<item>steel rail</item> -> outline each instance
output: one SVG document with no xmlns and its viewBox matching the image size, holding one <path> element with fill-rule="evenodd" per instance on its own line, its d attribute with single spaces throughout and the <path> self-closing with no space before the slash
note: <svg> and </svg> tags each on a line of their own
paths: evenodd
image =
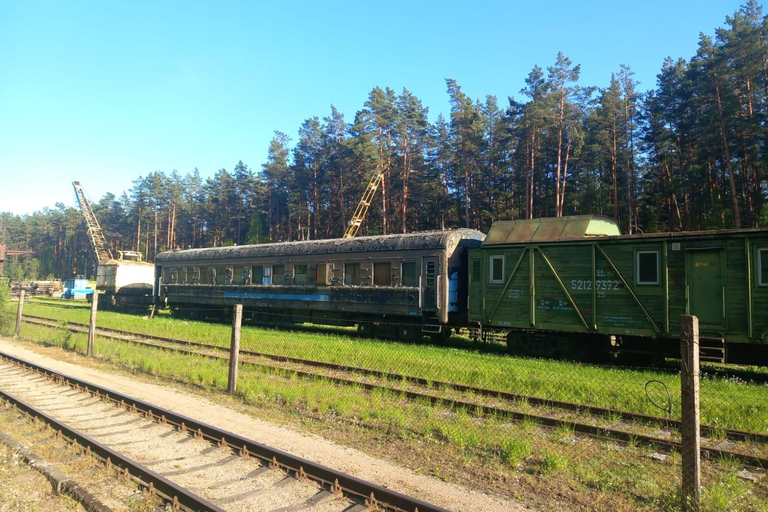
<svg viewBox="0 0 768 512">
<path fill-rule="evenodd" d="M 386 510 L 397 512 L 449 512 L 448 510 L 355 477 L 288 453 L 248 439 L 233 433 L 198 421 L 194 419 L 74 377 L 58 372 L 11 355 L 0 352 L 0 357 L 59 382 L 89 393 L 96 397 L 142 413 L 149 419 L 173 425 L 181 430 L 227 447 L 240 454 L 255 457 L 267 463 L 274 468 L 281 468 L 292 472 L 299 477 L 308 478 L 328 487 L 331 492 L 342 492 L 361 498 L 370 506 L 377 506 Z"/>
<path fill-rule="evenodd" d="M 18 398 L 0 389 L 0 398 L 13 405 L 18 409 L 33 417 L 41 419 L 57 432 L 74 443 L 83 447 L 88 452 L 96 456 L 108 465 L 116 466 L 135 479 L 151 491 L 161 496 L 164 500 L 177 506 L 181 506 L 190 511 L 201 512 L 225 512 L 223 509 L 200 497 L 127 457 L 115 451 L 85 434 L 60 422 L 51 416 Z"/>
<path fill-rule="evenodd" d="M 680 430 L 683 424 L 680 420 L 556 400 L 442 381 L 430 380 L 424 378 L 373 370 L 365 368 L 264 353 L 241 349 L 241 355 L 292 363 L 376 377 L 402 382 L 407 382 L 435 389 L 447 389 L 515 402 L 524 402 L 536 406 L 557 408 L 599 416 L 637 422 L 653 423 Z M 152 335 L 133 333 L 116 329 L 99 327 L 96 332 L 117 334 L 121 336 L 106 336 L 125 341 L 139 343 L 157 341 L 227 352 L 228 347 Z M 703 424 L 700 428 L 700 433 L 705 436 L 724 435 L 727 439 L 739 441 L 756 441 L 768 444 L 768 434 L 731 429 L 725 429 Z M 322 377 L 341 384 L 362 386 L 369 390 L 376 389 L 385 389 L 407 394 L 407 391 L 364 383 L 358 381 L 323 375 Z M 87 329 L 87 325 L 69 321 L 66 327 L 76 332 L 84 332 L 83 328 Z M 416 393 L 408 398 L 429 398 L 434 403 L 442 400 L 445 404 L 447 399 Z M 43 325 L 58 321 L 24 314 L 24 318 L 40 320 Z M 509 410 L 498 408 L 491 408 L 492 413 L 509 416 Z M 459 406 L 477 407 L 479 404 L 454 401 Z M 296 371 L 297 374 L 306 377 L 314 377 L 318 375 L 307 372 Z M 147 343 L 151 346 L 162 348 L 170 348 L 158 345 Z M 200 355 L 199 353 L 182 351 L 188 353 Z"/>
</svg>

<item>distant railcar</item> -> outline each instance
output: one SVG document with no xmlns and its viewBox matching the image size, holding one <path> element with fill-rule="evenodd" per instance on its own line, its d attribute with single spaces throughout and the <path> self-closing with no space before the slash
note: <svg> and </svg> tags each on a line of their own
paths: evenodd
<svg viewBox="0 0 768 512">
<path fill-rule="evenodd" d="M 266 320 L 351 326 L 355 324 L 362 333 L 373 336 L 396 336 L 403 339 L 415 339 L 425 334 L 440 339 L 448 335 L 452 328 L 467 325 L 467 249 L 479 246 L 485 236 L 478 231 L 463 229 L 408 234 L 183 250 L 163 252 L 155 258 L 155 298 L 169 307 L 176 315 L 207 316 L 237 304 L 243 304 L 244 314 Z"/>
<path fill-rule="evenodd" d="M 481 326 L 484 333 L 499 332 L 506 334 L 508 347 L 514 352 L 548 356 L 565 356 L 577 359 L 606 352 L 626 352 L 657 356 L 679 357 L 680 315 L 697 315 L 700 323 L 701 359 L 742 364 L 768 365 L 768 230 L 751 229 L 622 236 L 614 220 L 597 215 L 496 222 L 480 248 L 470 250 L 469 324 Z"/>
</svg>

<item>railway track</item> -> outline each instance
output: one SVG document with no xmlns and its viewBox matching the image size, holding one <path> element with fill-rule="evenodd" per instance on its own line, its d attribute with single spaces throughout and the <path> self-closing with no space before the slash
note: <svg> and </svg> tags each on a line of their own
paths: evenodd
<svg viewBox="0 0 768 512">
<path fill-rule="evenodd" d="M 398 512 L 446 512 L 441 508 L 370 483 L 153 405 L 96 385 L 41 367 L 6 354 L 0 354 L 0 399 L 29 416 L 43 422 L 79 448 L 96 456 L 117 475 L 129 477 L 148 492 L 173 506 L 186 510 L 215 511 L 265 510 L 333 512 L 337 511 L 356 512 L 375 510 Z"/>
<path fill-rule="evenodd" d="M 288 373 L 306 378 L 323 379 L 339 385 L 352 386 L 368 390 L 384 390 L 398 393 L 410 399 L 427 401 L 444 406 L 521 421 L 531 421 L 552 429 L 564 428 L 579 434 L 616 440 L 626 443 L 643 443 L 664 451 L 679 450 L 681 445 L 679 435 L 681 424 L 678 420 L 541 398 L 445 382 L 427 380 L 422 378 L 318 361 L 272 355 L 241 349 L 241 362 Z M 751 466 L 768 467 L 768 434 L 719 428 L 702 424 L 702 448 L 711 456 L 729 457 Z M 151 337 L 114 329 L 97 328 L 98 335 L 186 354 L 228 359 L 228 347 L 161 337 Z M 26 322 L 62 327 L 58 322 L 39 317 L 24 316 Z M 68 322 L 65 327 L 76 332 L 87 332 L 87 325 Z"/>
</svg>

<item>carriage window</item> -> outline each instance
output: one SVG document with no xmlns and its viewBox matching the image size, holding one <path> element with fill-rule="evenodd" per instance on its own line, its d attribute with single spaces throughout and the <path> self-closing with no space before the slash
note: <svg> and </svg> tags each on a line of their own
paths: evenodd
<svg viewBox="0 0 768 512">
<path fill-rule="evenodd" d="M 307 284 L 307 264 L 303 264 L 299 265 L 294 265 L 294 275 L 295 273 L 294 283 L 303 285 Z"/>
<path fill-rule="evenodd" d="M 252 284 L 263 284 L 264 271 L 264 267 L 261 265 L 255 265 L 251 267 L 251 280 Z"/>
<path fill-rule="evenodd" d="M 168 284 L 172 282 L 172 270 L 168 267 L 164 267 L 162 270 L 162 279 L 165 284 Z"/>
<path fill-rule="evenodd" d="M 490 256 L 489 261 L 489 266 L 490 270 L 489 277 L 489 283 L 504 283 L 505 267 L 505 259 L 503 255 L 497 255 L 495 256 Z"/>
<path fill-rule="evenodd" d="M 638 251 L 636 261 L 636 283 L 639 285 L 659 285 L 659 251 Z"/>
<path fill-rule="evenodd" d="M 170 276 L 170 280 L 169 282 L 174 284 L 178 284 L 179 280 L 179 268 L 175 267 L 171 269 Z"/>
<path fill-rule="evenodd" d="M 758 252 L 758 282 L 759 286 L 768 286 L 768 249 L 759 249 Z"/>
<path fill-rule="evenodd" d="M 251 271 L 250 267 L 244 266 L 246 267 L 239 267 L 240 277 L 240 283 L 244 285 L 248 285 L 251 284 Z"/>
<path fill-rule="evenodd" d="M 391 286 L 391 278 L 392 270 L 390 262 L 374 262 L 374 275 L 373 282 L 374 286 Z"/>
<path fill-rule="evenodd" d="M 416 262 L 402 262 L 402 275 L 401 282 L 402 286 L 408 286 L 413 287 L 418 285 L 418 281 L 417 272 Z"/>
<path fill-rule="evenodd" d="M 232 278 L 232 268 L 220 266 L 216 267 L 215 274 L 215 283 L 219 285 L 226 285 L 231 284 Z"/>
<path fill-rule="evenodd" d="M 277 285 L 279 284 L 281 285 L 286 283 L 285 265 L 272 265 L 272 283 Z"/>
<path fill-rule="evenodd" d="M 215 277 L 215 271 L 207 266 L 201 266 L 198 271 L 198 282 L 201 284 L 211 284 L 211 277 L 212 273 Z"/>
<path fill-rule="evenodd" d="M 344 263 L 344 285 L 360 285 L 361 281 L 360 263 Z"/>
<path fill-rule="evenodd" d="M 240 285 L 244 284 L 244 274 L 242 266 L 235 266 L 232 270 L 232 284 Z"/>
</svg>

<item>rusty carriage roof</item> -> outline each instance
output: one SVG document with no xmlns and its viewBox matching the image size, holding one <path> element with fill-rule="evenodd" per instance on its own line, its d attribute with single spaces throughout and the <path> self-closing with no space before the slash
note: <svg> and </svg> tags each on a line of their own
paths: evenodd
<svg viewBox="0 0 768 512">
<path fill-rule="evenodd" d="M 159 254 L 155 257 L 155 263 L 166 263 L 205 260 L 214 260 L 234 258 L 243 259 L 262 257 L 280 257 L 325 254 L 336 254 L 391 251 L 447 249 L 451 253 L 461 240 L 477 240 L 478 244 L 486 237 L 481 232 L 470 229 L 458 229 L 415 233 L 304 241 L 300 241 L 234 246 L 167 251 Z"/>
</svg>

